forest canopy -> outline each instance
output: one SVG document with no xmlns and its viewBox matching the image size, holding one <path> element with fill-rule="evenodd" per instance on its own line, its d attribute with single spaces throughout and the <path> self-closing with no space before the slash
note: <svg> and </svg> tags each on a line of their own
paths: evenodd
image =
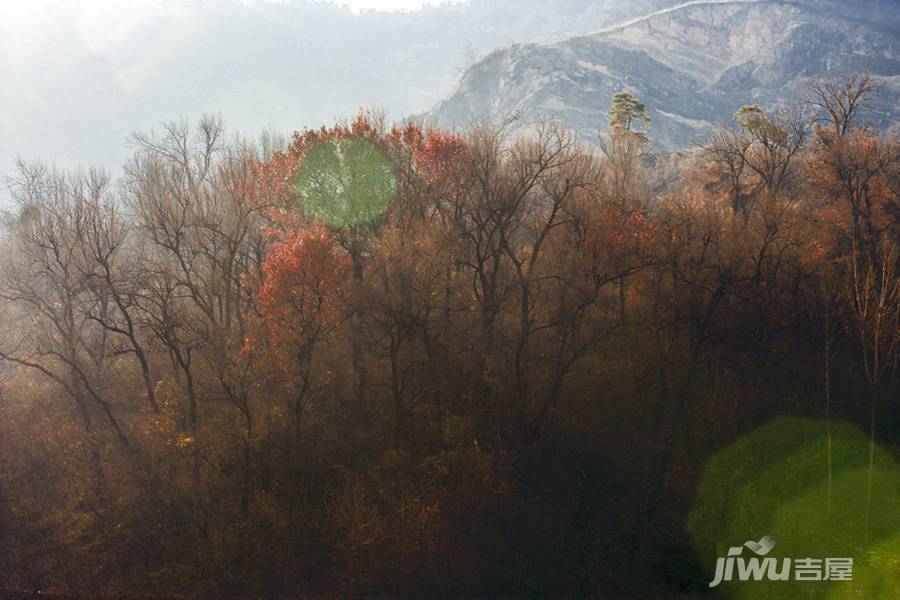
<svg viewBox="0 0 900 600">
<path fill-rule="evenodd" d="M 551 122 L 513 139 L 502 124 L 455 133 L 412 124 L 391 125 L 365 111 L 346 123 L 296 133 L 285 145 L 230 138 L 214 116 L 131 136 L 135 151 L 119 181 L 98 169 L 64 171 L 41 163 L 22 163 L 6 182 L 16 206 L 6 217 L 0 265 L 0 593 L 95 597 L 663 597 L 706 590 L 720 547 L 790 529 L 774 515 L 804 515 L 814 526 L 808 548 L 856 559 L 860 577 L 838 590 L 867 594 L 885 584 L 900 528 L 896 503 L 900 418 L 897 389 L 900 334 L 900 142 L 865 126 L 863 110 L 876 89 L 865 75 L 814 83 L 793 108 L 744 107 L 691 154 L 647 156 L 653 129 L 639 101 L 623 94 L 598 151 Z M 773 514 L 726 520 L 736 507 L 763 506 L 753 490 L 765 489 Z M 742 530 L 748 522 L 775 530 Z"/>
</svg>

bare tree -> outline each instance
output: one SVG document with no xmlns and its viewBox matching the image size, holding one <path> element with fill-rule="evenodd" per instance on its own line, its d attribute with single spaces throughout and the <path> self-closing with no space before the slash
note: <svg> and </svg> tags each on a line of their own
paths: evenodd
<svg viewBox="0 0 900 600">
<path fill-rule="evenodd" d="M 868 74 L 850 74 L 842 77 L 839 81 L 817 80 L 810 83 L 809 95 L 806 102 L 819 112 L 824 114 L 824 119 L 828 125 L 832 127 L 836 135 L 843 137 L 850 131 L 858 117 L 858 113 L 867 106 L 873 96 L 878 90 L 878 83 Z"/>
<path fill-rule="evenodd" d="M 83 246 L 90 220 L 90 207 L 102 201 L 108 190 L 108 175 L 95 169 L 82 176 L 69 175 L 40 165 L 19 163 L 18 174 L 9 180 L 10 191 L 24 217 L 11 234 L 5 259 L 0 295 L 29 320 L 32 327 L 28 333 L 20 329 L 19 339 L 6 339 L 0 351 L 0 358 L 33 369 L 58 384 L 74 402 L 85 430 L 90 434 L 94 432 L 97 412 L 111 429 L 119 443 L 127 449 L 131 448 L 124 426 L 114 412 L 112 403 L 104 394 L 104 372 L 115 355 L 106 329 L 98 327 L 89 314 L 95 303 Z"/>
</svg>

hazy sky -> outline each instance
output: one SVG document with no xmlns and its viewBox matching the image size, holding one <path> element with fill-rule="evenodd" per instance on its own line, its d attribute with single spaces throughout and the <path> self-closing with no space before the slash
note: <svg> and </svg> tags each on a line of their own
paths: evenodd
<svg viewBox="0 0 900 600">
<path fill-rule="evenodd" d="M 16 158 L 45 160 L 67 168 L 82 165 L 101 165 L 118 174 L 132 150 L 126 139 L 133 130 L 147 131 L 172 118 L 194 121 L 207 112 L 221 115 L 230 131 L 254 136 L 265 129 L 283 133 L 331 124 L 369 106 L 396 120 L 423 113 L 453 90 L 462 72 L 473 60 L 495 48 L 556 35 L 590 31 L 608 22 L 614 6 L 623 0 L 560 1 L 532 0 L 497 0 L 473 2 L 438 0 L 333 0 L 330 7 L 322 1 L 299 0 L 0 0 L 0 197 L 3 177 L 13 170 Z M 468 7 L 407 11 L 450 3 Z M 340 3 L 361 14 L 335 8 Z M 560 11 L 555 5 L 572 6 L 570 11 Z M 586 16 L 585 6 L 597 7 Z"/>
<path fill-rule="evenodd" d="M 362 105 L 390 109 L 393 119 L 426 109 L 455 82 L 454 65 L 440 60 L 444 54 L 462 64 L 463 43 L 425 33 L 402 41 L 403 20 L 348 21 L 341 11 L 318 11 L 297 0 L 295 10 L 265 10 L 290 0 L 0 0 L 0 179 L 9 172 L 16 156 L 46 158 L 64 166 L 95 162 L 116 168 L 127 154 L 126 136 L 133 129 L 145 130 L 166 119 L 195 119 L 203 112 L 220 112 L 231 128 L 253 134 L 266 127 L 288 132 L 307 126 L 316 126 L 353 113 Z M 406 11 L 443 3 L 439 0 L 333 0 L 331 4 L 348 6 L 355 12 L 374 10 Z M 421 60 L 436 77 L 422 78 Z M 242 15 L 241 4 L 258 9 Z M 466 22 L 457 18 L 457 30 Z"/>
<path fill-rule="evenodd" d="M 113 6 L 120 10 L 127 10 L 131 8 L 141 8 L 160 2 L 160 0 L 76 0 L 76 2 L 61 2 L 57 0 L 0 0 L 0 16 L 25 16 L 47 10 L 48 6 L 58 5 L 67 3 L 84 5 L 90 8 L 100 5 Z M 394 11 L 401 10 L 416 10 L 427 4 L 436 5 L 447 2 L 458 3 L 466 0 L 313 0 L 323 2 L 329 2 L 339 5 L 346 5 L 355 11 L 366 10 Z M 245 4 L 250 5 L 258 3 L 283 3 L 291 0 L 240 0 Z"/>
<path fill-rule="evenodd" d="M 428 2 L 422 0 L 339 0 L 334 3 L 340 4 L 344 4 L 356 10 L 374 9 L 379 10 L 413 10 L 419 8 Z M 438 3 L 431 1 L 432 5 Z"/>
<path fill-rule="evenodd" d="M 355 11 L 364 10 L 396 11 L 397 10 L 415 10 L 427 4 L 436 5 L 442 3 L 444 0 L 316 0 L 319 1 L 329 1 L 335 4 L 348 6 Z M 287 0 L 242 0 L 247 4 L 251 4 L 255 2 L 283 2 Z"/>
</svg>

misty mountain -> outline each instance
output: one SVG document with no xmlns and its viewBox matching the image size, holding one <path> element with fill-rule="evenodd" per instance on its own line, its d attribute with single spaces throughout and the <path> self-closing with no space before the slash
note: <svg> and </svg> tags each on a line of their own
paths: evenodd
<svg viewBox="0 0 900 600">
<path fill-rule="evenodd" d="M 406 13 L 365 12 L 358 14 L 328 3 L 297 1 L 279 3 L 260 0 L 152 0 L 124 3 L 107 0 L 37 0 L 33 3 L 0 4 L 0 173 L 8 173 L 15 156 L 42 157 L 64 164 L 99 163 L 116 170 L 129 154 L 125 138 L 132 129 L 147 129 L 165 120 L 198 117 L 205 112 L 220 112 L 229 128 L 254 134 L 266 127 L 286 133 L 308 126 L 316 127 L 353 114 L 362 104 L 382 108 L 394 119 L 425 110 L 451 89 L 466 66 L 496 47 L 539 39 L 569 37 L 674 4 L 673 0 L 641 0 L 625 3 L 614 0 L 476 0 L 461 4 L 446 4 Z"/>
<path fill-rule="evenodd" d="M 432 110 L 425 118 L 443 127 L 461 127 L 477 119 L 518 115 L 514 128 L 525 131 L 541 119 L 558 120 L 577 131 L 583 140 L 596 143 L 598 128 L 606 128 L 606 112 L 616 91 L 629 90 L 645 103 L 652 120 L 650 135 L 656 149 L 685 148 L 701 138 L 711 125 L 729 120 L 737 108 L 750 102 L 770 106 L 787 103 L 802 94 L 810 78 L 832 77 L 851 72 L 869 72 L 882 84 L 881 96 L 865 117 L 875 126 L 891 127 L 900 115 L 900 44 L 896 12 L 885 2 L 834 3 L 825 1 L 789 2 L 708 0 L 664 8 L 594 32 L 551 43 L 516 44 L 494 52 L 466 71 L 456 91 Z"/>
</svg>

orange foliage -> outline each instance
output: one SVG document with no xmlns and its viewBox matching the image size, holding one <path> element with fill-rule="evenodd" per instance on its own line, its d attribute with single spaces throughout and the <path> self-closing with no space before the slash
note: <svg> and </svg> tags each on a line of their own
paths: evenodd
<svg viewBox="0 0 900 600">
<path fill-rule="evenodd" d="M 350 276 L 350 261 L 346 253 L 340 251 L 333 235 L 321 226 L 309 229 L 296 229 L 290 232 L 283 241 L 270 249 L 263 268 L 265 278 L 258 295 L 260 317 L 255 328 L 248 337 L 244 348 L 245 352 L 261 351 L 285 372 L 290 373 L 297 360 L 302 360 L 310 353 L 320 338 L 338 326 L 342 318 L 344 309 L 341 288 Z"/>
</svg>

